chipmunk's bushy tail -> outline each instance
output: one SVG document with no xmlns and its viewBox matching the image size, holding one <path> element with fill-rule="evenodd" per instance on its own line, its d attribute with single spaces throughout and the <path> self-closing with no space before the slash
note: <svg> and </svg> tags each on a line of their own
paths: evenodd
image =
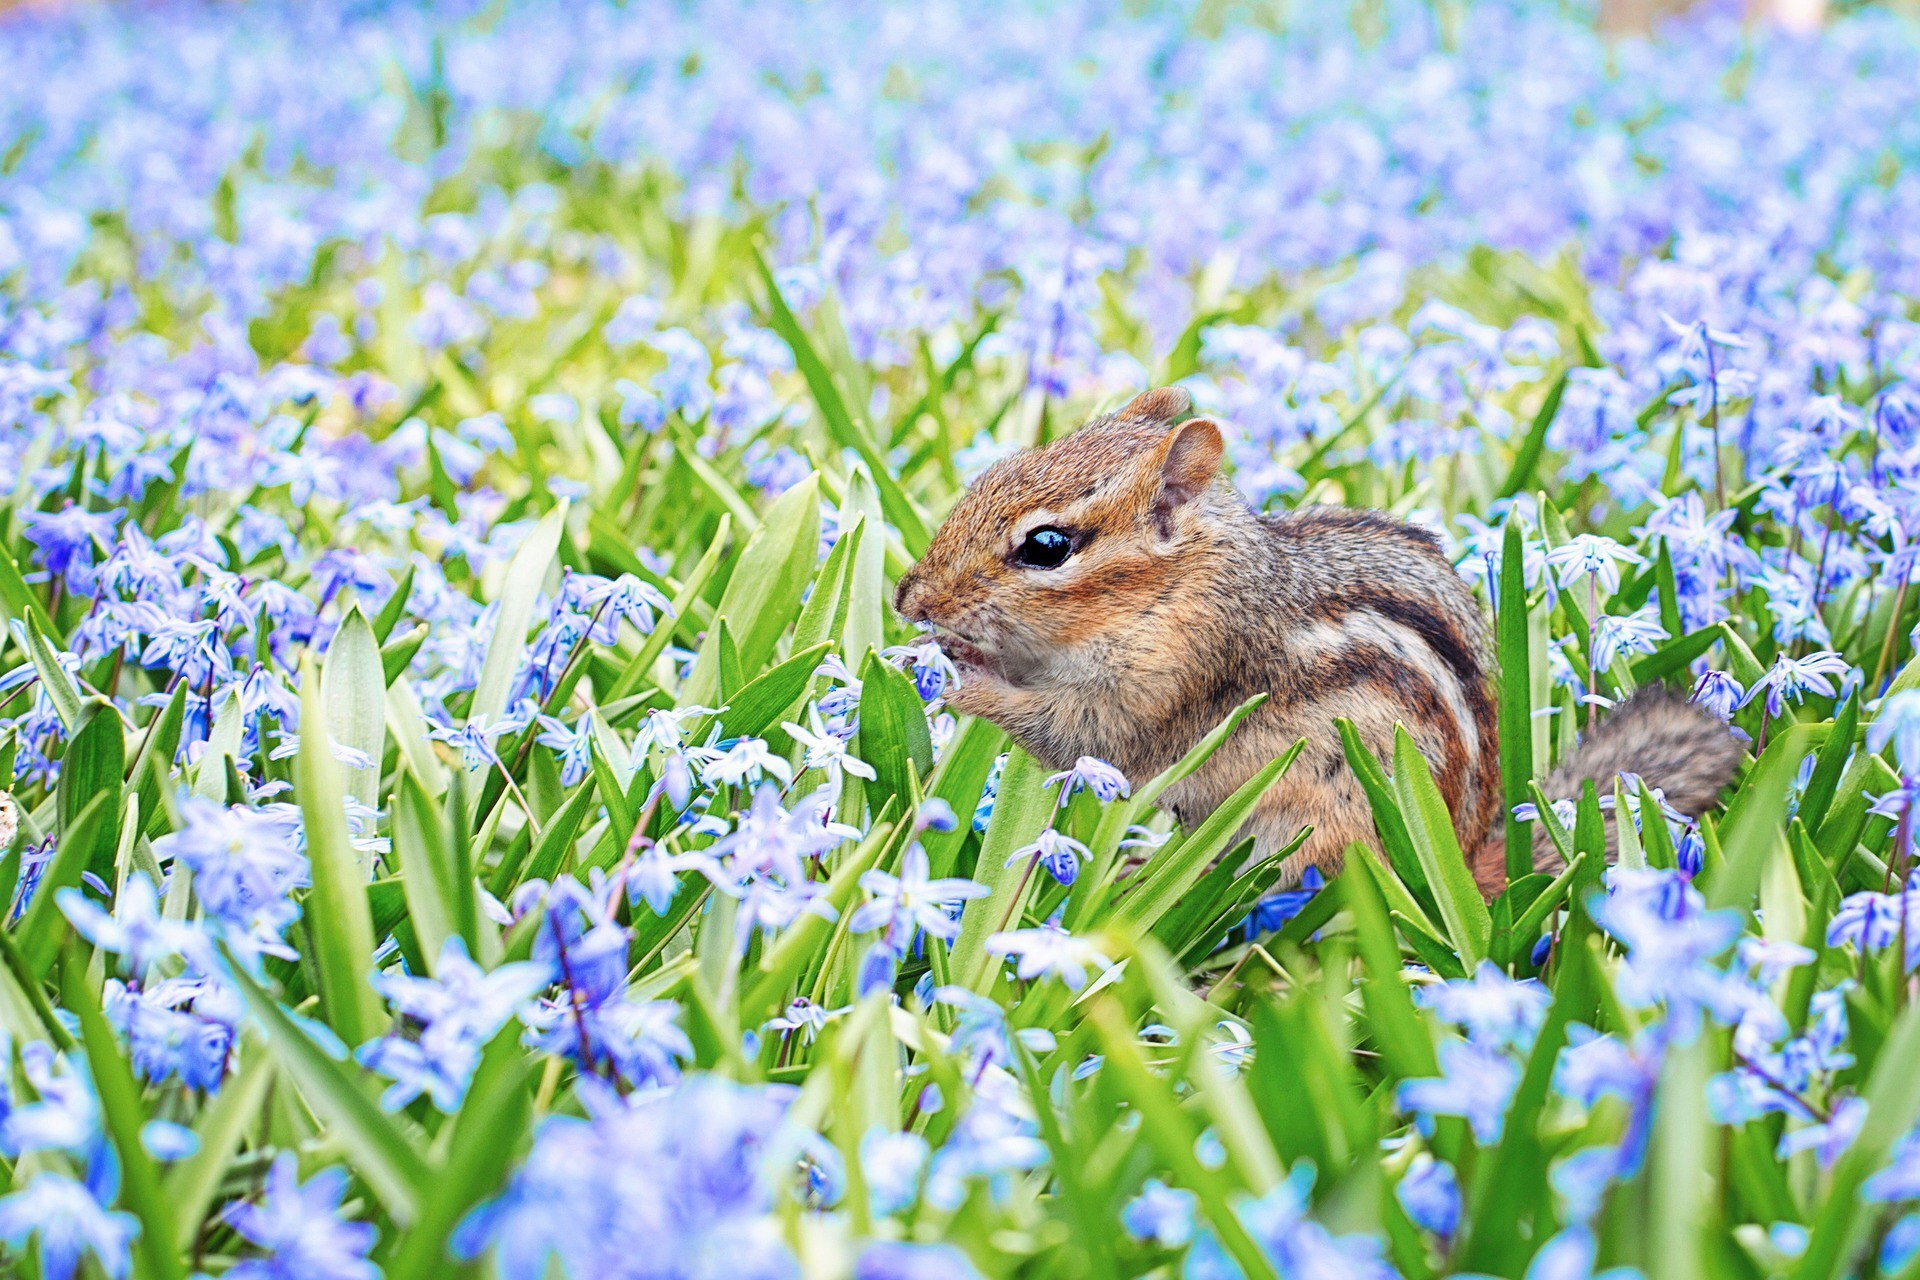
<svg viewBox="0 0 1920 1280">
<path fill-rule="evenodd" d="M 1551 800 L 1578 799 L 1586 781 L 1593 780 L 1603 795 L 1610 794 L 1615 776 L 1632 772 L 1663 794 L 1669 805 L 1692 818 L 1715 805 L 1739 764 L 1743 751 L 1724 720 L 1665 686 L 1653 685 L 1639 690 L 1604 717 L 1544 781 L 1541 788 Z"/>
<path fill-rule="evenodd" d="M 1540 785 L 1549 800 L 1578 800 L 1588 779 L 1593 781 L 1602 796 L 1611 795 L 1615 778 L 1622 773 L 1636 774 L 1674 809 L 1693 818 L 1713 807 L 1733 776 L 1743 753 L 1725 721 L 1665 686 L 1651 685 L 1638 691 L 1606 715 Z M 1484 892 L 1495 893 L 1504 885 L 1503 848 L 1497 829 L 1476 856 L 1474 870 Z M 1564 866 L 1542 823 L 1534 833 L 1534 868 L 1553 873 Z M 1607 823 L 1607 857 L 1610 864 L 1618 853 L 1614 823 Z"/>
</svg>

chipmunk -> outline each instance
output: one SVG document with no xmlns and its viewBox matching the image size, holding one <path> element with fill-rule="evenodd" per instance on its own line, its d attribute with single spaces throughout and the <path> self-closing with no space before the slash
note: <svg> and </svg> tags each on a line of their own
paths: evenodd
<svg viewBox="0 0 1920 1280">
<path fill-rule="evenodd" d="M 949 706 L 997 723 L 1038 760 L 1059 769 L 1084 754 L 1110 761 L 1137 785 L 1174 763 L 1234 708 L 1257 692 L 1270 695 L 1201 767 L 1160 800 L 1189 828 L 1301 737 L 1305 751 L 1261 799 L 1246 829 L 1259 857 L 1284 847 L 1306 825 L 1312 832 L 1281 874 L 1296 879 L 1309 864 L 1332 872 L 1351 843 L 1374 841 L 1372 809 L 1346 760 L 1335 719 L 1348 718 L 1368 747 L 1390 764 L 1396 723 L 1404 724 L 1429 763 L 1482 891 L 1493 896 L 1505 883 L 1502 803 L 1490 628 L 1475 597 L 1430 531 L 1376 512 L 1323 506 L 1263 517 L 1222 477 L 1223 435 L 1180 388 L 1160 388 L 1050 444 L 1000 461 L 978 478 L 898 585 L 894 604 L 904 619 L 929 625 L 960 676 Z M 1589 777 L 1606 793 L 1619 770 L 1636 771 L 1690 817 L 1715 804 L 1742 754 L 1725 722 L 1657 686 L 1616 707 L 1542 784 L 1550 799 L 1575 798 Z M 1536 835 L 1535 865 L 1545 870 L 1558 861 L 1543 830 Z"/>
</svg>

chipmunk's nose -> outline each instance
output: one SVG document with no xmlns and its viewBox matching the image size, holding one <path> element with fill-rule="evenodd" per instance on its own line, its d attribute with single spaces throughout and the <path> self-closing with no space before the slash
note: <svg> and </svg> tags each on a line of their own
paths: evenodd
<svg viewBox="0 0 1920 1280">
<path fill-rule="evenodd" d="M 930 594 L 917 565 L 906 572 L 897 584 L 894 600 L 895 609 L 905 620 L 916 623 L 929 621 L 928 600 Z"/>
</svg>

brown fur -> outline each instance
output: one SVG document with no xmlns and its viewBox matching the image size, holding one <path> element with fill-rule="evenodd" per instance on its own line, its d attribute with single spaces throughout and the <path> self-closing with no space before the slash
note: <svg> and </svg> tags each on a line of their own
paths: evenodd
<svg viewBox="0 0 1920 1280">
<path fill-rule="evenodd" d="M 1258 691 L 1271 696 L 1203 766 L 1162 798 L 1184 824 L 1203 818 L 1258 769 L 1304 737 L 1305 753 L 1264 796 L 1247 828 L 1261 854 L 1280 848 L 1309 824 L 1314 831 L 1288 869 L 1336 868 L 1349 843 L 1375 839 L 1370 806 L 1345 761 L 1334 720 L 1351 719 L 1364 743 L 1390 764 L 1395 724 L 1404 724 L 1432 767 L 1465 849 L 1478 852 L 1498 825 L 1501 802 L 1490 632 L 1479 605 L 1430 532 L 1373 512 L 1323 507 L 1263 518 L 1219 475 L 1220 429 L 1205 418 L 1174 424 L 1191 409 L 1184 391 L 1164 387 L 1054 443 L 995 464 L 966 494 L 895 593 L 903 617 L 935 624 L 963 673 L 950 705 L 996 722 L 1033 755 L 1057 768 L 1084 754 L 1110 761 L 1138 784 L 1173 763 L 1233 708 Z M 1635 768 L 1687 813 L 1712 803 L 1737 754 L 1723 724 L 1682 702 L 1637 698 L 1599 728 L 1591 744 L 1549 778 L 1548 790 Z M 1042 570 L 1018 564 L 1015 551 L 1038 526 L 1067 530 L 1076 548 L 1064 565 Z"/>
</svg>

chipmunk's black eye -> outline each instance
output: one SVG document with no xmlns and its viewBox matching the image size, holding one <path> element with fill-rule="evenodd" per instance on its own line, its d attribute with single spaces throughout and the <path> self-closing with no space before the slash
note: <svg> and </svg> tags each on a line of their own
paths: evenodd
<svg viewBox="0 0 1920 1280">
<path fill-rule="evenodd" d="M 1022 565 L 1040 568 L 1057 567 L 1068 559 L 1074 547 L 1068 534 L 1055 527 L 1045 526 L 1030 532 L 1016 551 L 1016 558 Z"/>
</svg>

